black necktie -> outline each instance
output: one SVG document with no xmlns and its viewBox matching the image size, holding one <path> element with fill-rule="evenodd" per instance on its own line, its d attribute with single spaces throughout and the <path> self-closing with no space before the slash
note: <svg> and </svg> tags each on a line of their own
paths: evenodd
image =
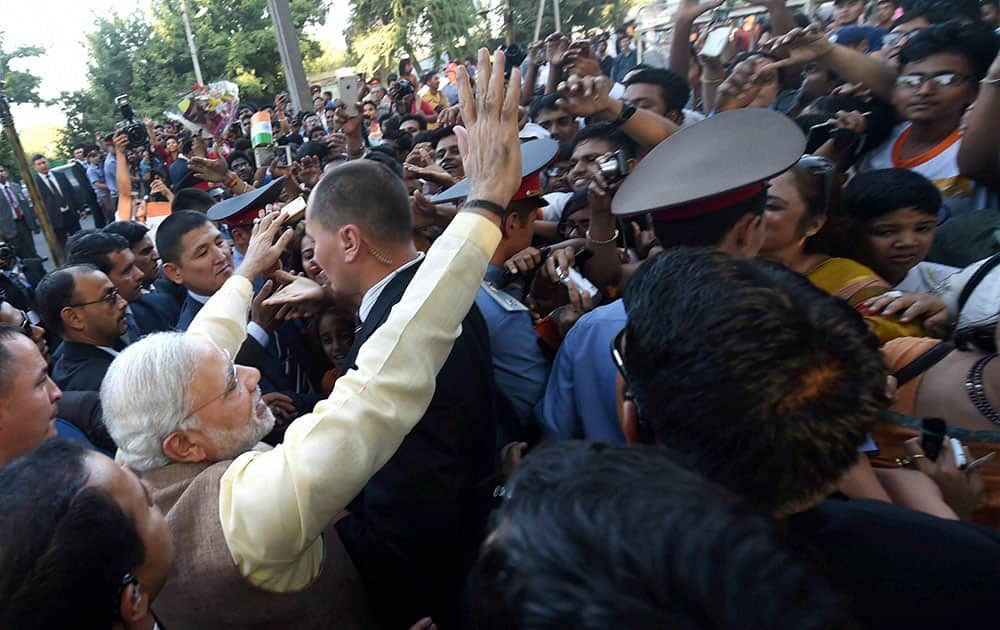
<svg viewBox="0 0 1000 630">
<path fill-rule="evenodd" d="M 66 202 L 64 198 L 60 189 L 54 180 L 52 175 L 50 172 L 47 176 L 49 186 L 53 193 L 56 197 L 61 207 L 66 207 Z"/>
</svg>

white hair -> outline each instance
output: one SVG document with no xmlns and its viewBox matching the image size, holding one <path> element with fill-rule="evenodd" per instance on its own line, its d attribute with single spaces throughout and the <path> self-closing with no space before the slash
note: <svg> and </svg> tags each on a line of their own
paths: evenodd
<svg viewBox="0 0 1000 630">
<path fill-rule="evenodd" d="M 197 374 L 196 339 L 177 332 L 165 332 L 150 335 L 128 346 L 112 363 L 102 383 L 101 394 L 104 421 L 111 436 L 119 449 L 119 455 L 124 464 L 133 470 L 144 471 L 162 467 L 171 462 L 162 451 L 163 440 L 173 432 L 198 428 L 199 422 L 191 413 L 193 402 L 192 386 Z"/>
</svg>

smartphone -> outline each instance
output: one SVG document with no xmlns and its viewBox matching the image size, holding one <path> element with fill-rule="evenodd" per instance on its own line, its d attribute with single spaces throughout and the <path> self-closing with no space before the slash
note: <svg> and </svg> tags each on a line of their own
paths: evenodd
<svg viewBox="0 0 1000 630">
<path fill-rule="evenodd" d="M 722 55 L 734 29 L 727 27 L 721 27 L 713 30 L 709 33 L 702 48 L 701 54 L 707 57 L 714 58 L 720 58 Z"/>
<path fill-rule="evenodd" d="M 947 433 L 947 422 L 940 418 L 924 418 L 921 423 L 920 440 L 920 444 L 926 456 L 932 460 L 936 460 L 939 455 Z"/>
<path fill-rule="evenodd" d="M 576 268 L 572 267 L 568 271 L 564 284 L 573 283 L 581 293 L 585 293 L 592 299 L 596 297 L 599 292 L 598 288 L 581 274 Z"/>
<path fill-rule="evenodd" d="M 352 117 L 358 114 L 357 104 L 360 97 L 361 80 L 357 75 L 342 77 L 338 79 L 338 84 L 340 95 L 340 100 L 345 104 L 345 113 Z"/>
<path fill-rule="evenodd" d="M 278 147 L 277 155 L 278 159 L 278 166 L 285 167 L 289 166 L 293 161 L 292 147 L 289 144 L 282 147 Z"/>
<path fill-rule="evenodd" d="M 307 204 L 304 198 L 300 196 L 294 199 L 288 203 L 281 209 L 284 216 L 282 220 L 282 224 L 293 224 L 302 218 L 306 209 Z"/>
</svg>

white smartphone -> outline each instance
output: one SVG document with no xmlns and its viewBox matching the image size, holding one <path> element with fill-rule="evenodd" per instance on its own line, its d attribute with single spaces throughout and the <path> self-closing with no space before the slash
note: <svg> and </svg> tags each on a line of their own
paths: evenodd
<svg viewBox="0 0 1000 630">
<path fill-rule="evenodd" d="M 702 48 L 701 54 L 706 57 L 715 58 L 720 58 L 725 50 L 733 31 L 731 27 L 721 27 L 713 30 L 709 33 Z"/>
<path fill-rule="evenodd" d="M 576 268 L 570 267 L 566 279 L 564 283 L 572 282 L 581 293 L 585 293 L 592 299 L 597 295 L 599 291 L 597 287 L 581 274 Z"/>
<path fill-rule="evenodd" d="M 361 80 L 356 74 L 351 76 L 341 77 L 338 80 L 340 99 L 345 104 L 345 113 L 349 116 L 356 116 L 358 113 L 357 105 L 361 86 Z"/>
</svg>

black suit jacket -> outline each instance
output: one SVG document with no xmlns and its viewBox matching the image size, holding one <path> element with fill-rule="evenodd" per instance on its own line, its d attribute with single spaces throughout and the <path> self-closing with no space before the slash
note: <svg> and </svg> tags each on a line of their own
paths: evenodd
<svg viewBox="0 0 1000 630">
<path fill-rule="evenodd" d="M 152 333 L 173 330 L 177 321 L 171 321 L 171 314 L 173 307 L 172 297 L 155 293 L 149 293 L 143 295 L 139 300 L 130 304 L 134 319 L 140 334 L 144 336 Z"/>
<path fill-rule="evenodd" d="M 80 204 L 76 199 L 74 190 L 66 177 L 61 173 L 50 171 L 58 184 L 69 210 L 65 212 L 61 212 L 61 205 L 58 199 L 38 173 L 34 174 L 36 184 L 39 190 L 47 214 L 53 228 L 57 230 L 65 230 L 68 234 L 80 229 L 79 221 L 76 211 Z"/>
<path fill-rule="evenodd" d="M 338 531 L 362 578 L 382 628 L 406 628 L 423 616 L 431 616 L 442 630 L 455 627 L 465 578 L 476 557 L 483 536 L 491 498 L 495 465 L 495 395 L 488 330 L 480 313 L 474 304 L 463 321 L 461 333 L 437 378 L 434 396 L 425 414 L 384 467 L 376 473 L 349 507 L 349 515 L 336 523 Z M 344 363 L 352 369 L 358 352 L 370 335 L 387 320 L 390 309 L 398 302 L 417 269 L 417 264 L 392 279 L 375 302 Z"/>
<path fill-rule="evenodd" d="M 52 371 L 52 378 L 61 389 L 68 391 L 99 391 L 104 377 L 113 360 L 112 354 L 95 346 L 66 340 L 61 346 L 63 352 L 56 361 Z"/>
</svg>

